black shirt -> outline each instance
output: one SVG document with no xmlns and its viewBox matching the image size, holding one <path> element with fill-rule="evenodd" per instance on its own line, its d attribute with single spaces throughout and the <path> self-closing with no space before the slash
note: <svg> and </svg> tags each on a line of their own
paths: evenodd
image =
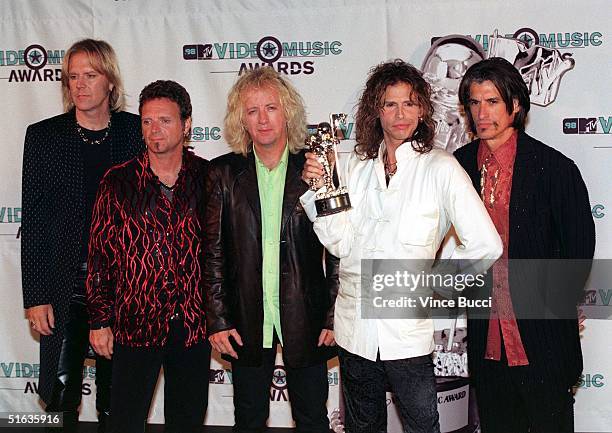
<svg viewBox="0 0 612 433">
<path fill-rule="evenodd" d="M 86 262 L 88 255 L 88 247 L 92 215 L 94 205 L 99 184 L 103 176 L 112 165 L 111 158 L 110 147 L 108 138 L 99 143 L 95 143 L 96 140 L 100 140 L 105 136 L 107 129 L 95 131 L 86 129 L 81 127 L 82 133 L 89 142 L 82 141 L 80 145 L 83 162 L 83 189 L 86 199 L 85 216 L 85 223 L 81 241 L 81 262 Z"/>
</svg>

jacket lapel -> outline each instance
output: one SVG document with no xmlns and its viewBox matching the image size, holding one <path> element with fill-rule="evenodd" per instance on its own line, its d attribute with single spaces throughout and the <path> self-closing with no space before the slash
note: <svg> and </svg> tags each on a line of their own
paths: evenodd
<svg viewBox="0 0 612 433">
<path fill-rule="evenodd" d="M 305 183 L 301 179 L 300 174 L 305 161 L 303 153 L 293 154 L 289 153 L 283 200 L 282 216 L 281 221 L 281 234 L 283 233 L 287 224 L 295 209 L 300 196 L 306 191 L 307 187 Z"/>
<path fill-rule="evenodd" d="M 118 120 L 118 116 L 113 116 L 113 112 L 111 112 L 111 127 L 109 133 L 110 156 L 111 156 L 112 165 L 116 165 L 120 163 L 129 159 L 124 153 L 126 149 L 119 146 L 119 143 L 115 143 L 112 138 L 119 135 L 119 125 L 117 125 Z"/>
<path fill-rule="evenodd" d="M 258 226 L 261 227 L 261 210 L 260 201 L 257 178 L 255 164 L 255 159 L 254 154 L 251 150 L 247 155 L 246 165 L 245 169 L 239 177 L 238 176 L 237 182 L 239 189 L 242 190 L 247 200 L 258 223 Z"/>
<path fill-rule="evenodd" d="M 63 174 L 61 191 L 56 199 L 63 202 L 63 206 L 74 216 L 72 222 L 78 229 L 72 232 L 72 238 L 67 242 L 72 242 L 74 248 L 66 250 L 74 255 L 73 262 L 76 263 L 77 255 L 81 253 L 78 246 L 82 236 L 82 232 L 89 228 L 84 227 L 84 221 L 86 210 L 86 203 L 84 187 L 84 164 L 81 149 L 81 140 L 76 131 L 76 119 L 75 108 L 60 117 L 59 129 L 57 135 L 62 138 L 58 143 L 61 147 L 59 151 L 61 159 L 56 162 L 63 166 L 62 173 Z M 67 192 L 70 196 L 69 200 L 64 196 Z"/>
<path fill-rule="evenodd" d="M 513 171 L 512 183 L 510 201 L 510 208 L 509 213 L 510 225 L 511 229 L 525 201 L 533 190 L 532 180 L 535 173 L 533 165 L 534 150 L 528 141 L 528 136 L 523 132 L 519 132 L 517 140 L 517 149 Z"/>
<path fill-rule="evenodd" d="M 479 141 L 478 141 L 471 145 L 466 149 L 467 154 L 464 160 L 465 164 L 464 168 L 471 180 L 476 191 L 480 194 L 480 180 L 481 176 L 480 171 L 478 168 L 477 155 L 478 155 Z"/>
<path fill-rule="evenodd" d="M 84 165 L 81 149 L 81 140 L 76 131 L 76 120 L 75 109 L 73 109 L 62 116 L 62 122 L 60 126 L 59 136 L 63 137 L 61 143 L 65 167 L 63 174 L 67 178 L 63 179 L 68 188 L 74 192 L 75 196 L 80 198 L 85 196 L 83 189 Z M 85 210 L 85 198 L 79 200 L 77 206 L 79 206 L 79 215 L 84 214 Z"/>
</svg>

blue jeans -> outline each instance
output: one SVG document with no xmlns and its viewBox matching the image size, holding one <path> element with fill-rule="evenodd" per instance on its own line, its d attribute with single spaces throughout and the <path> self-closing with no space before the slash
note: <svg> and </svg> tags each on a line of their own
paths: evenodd
<svg viewBox="0 0 612 433">
<path fill-rule="evenodd" d="M 339 348 L 338 353 L 340 362 L 341 382 L 344 396 L 346 433 L 385 433 L 387 429 L 387 406 L 386 397 L 387 383 L 394 395 L 397 408 L 405 431 L 412 433 L 440 433 L 439 420 L 437 409 L 436 388 L 433 365 L 430 355 L 397 360 L 381 361 L 379 357 L 376 361 L 371 361 Z"/>
</svg>

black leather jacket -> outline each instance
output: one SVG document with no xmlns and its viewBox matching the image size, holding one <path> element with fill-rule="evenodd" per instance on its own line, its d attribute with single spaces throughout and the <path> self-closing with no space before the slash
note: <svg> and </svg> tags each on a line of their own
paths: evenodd
<svg viewBox="0 0 612 433">
<path fill-rule="evenodd" d="M 263 341 L 263 299 L 262 276 L 261 211 L 254 155 L 252 151 L 246 156 L 229 153 L 211 161 L 207 182 L 208 203 L 205 220 L 204 265 L 204 287 L 206 294 L 206 318 L 208 334 L 235 328 L 241 336 L 244 346 L 235 348 L 239 357 L 238 361 L 227 358 L 242 365 L 260 365 Z M 312 365 L 334 356 L 334 348 L 316 346 L 322 329 L 333 329 L 333 310 L 338 288 L 338 259 L 325 251 L 313 230 L 312 225 L 298 199 L 307 189 L 307 185 L 301 180 L 300 175 L 305 159 L 303 153 L 289 155 L 283 201 L 281 229 L 279 301 L 284 363 L 296 368 Z"/>
</svg>

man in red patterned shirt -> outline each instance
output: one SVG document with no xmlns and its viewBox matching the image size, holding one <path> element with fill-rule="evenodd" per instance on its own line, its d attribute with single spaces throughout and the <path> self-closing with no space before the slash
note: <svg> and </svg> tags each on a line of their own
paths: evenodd
<svg viewBox="0 0 612 433">
<path fill-rule="evenodd" d="M 106 173 L 100 185 L 93 215 L 88 265 L 87 298 L 90 317 L 90 342 L 98 354 L 113 359 L 111 422 L 115 433 L 144 432 L 146 418 L 161 365 L 165 373 L 164 410 L 167 432 L 200 432 L 207 404 L 210 346 L 205 337 L 204 298 L 201 291 L 201 255 L 207 162 L 195 155 L 183 145 L 190 132 L 192 108 L 189 95 L 182 86 L 172 81 L 157 81 L 146 86 L 140 94 L 139 111 L 147 150 L 135 159 L 114 167 Z"/>
<path fill-rule="evenodd" d="M 471 128 L 478 139 L 457 150 L 454 154 L 473 181 L 503 242 L 503 255 L 493 267 L 491 293 L 492 309 L 482 312 L 468 311 L 468 352 L 471 378 L 476 391 L 483 433 L 573 433 L 573 403 L 572 386 L 576 384 L 582 369 L 582 358 L 575 306 L 581 297 L 595 247 L 595 232 L 586 187 L 575 163 L 556 150 L 534 139 L 524 132 L 526 119 L 530 106 L 529 91 L 521 75 L 515 67 L 503 58 L 490 58 L 469 67 L 458 90 Z"/>
</svg>

